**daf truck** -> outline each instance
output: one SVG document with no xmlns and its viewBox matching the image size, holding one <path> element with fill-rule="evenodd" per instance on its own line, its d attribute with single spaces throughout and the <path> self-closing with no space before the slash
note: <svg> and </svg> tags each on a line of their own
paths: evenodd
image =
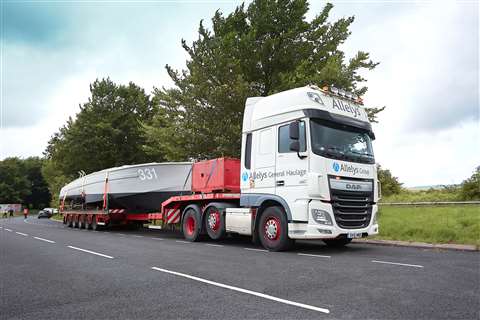
<svg viewBox="0 0 480 320">
<path fill-rule="evenodd" d="M 323 240 L 328 246 L 344 246 L 353 239 L 378 234 L 379 230 L 377 217 L 380 188 L 372 145 L 375 137 L 361 98 L 343 90 L 332 87 L 305 86 L 264 97 L 254 97 L 246 99 L 242 130 L 241 159 L 222 158 L 192 163 L 190 192 L 174 195 L 158 203 L 158 212 L 133 213 L 122 207 L 108 208 L 108 177 L 105 182 L 103 207 L 94 208 L 83 205 L 81 210 L 70 210 L 65 208 L 65 194 L 63 200 L 64 223 L 72 227 L 96 228 L 116 223 L 149 223 L 161 221 L 163 225 L 174 224 L 179 226 L 186 240 L 196 241 L 205 235 L 214 240 L 220 239 L 228 233 L 235 233 L 250 236 L 268 250 L 275 251 L 286 250 L 297 240 Z M 144 165 L 138 175 L 139 182 L 148 180 L 144 172 L 149 165 Z M 150 174 L 148 179 L 162 179 L 162 176 Z"/>
</svg>

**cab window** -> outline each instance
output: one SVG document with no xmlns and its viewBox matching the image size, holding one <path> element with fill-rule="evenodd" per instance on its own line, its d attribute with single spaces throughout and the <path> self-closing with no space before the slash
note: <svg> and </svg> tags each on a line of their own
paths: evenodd
<svg viewBox="0 0 480 320">
<path fill-rule="evenodd" d="M 283 153 L 294 152 L 290 150 L 290 143 L 294 140 L 290 139 L 289 128 L 289 124 L 287 124 L 279 127 L 278 138 L 278 152 Z M 305 122 L 300 120 L 299 124 L 300 134 L 299 136 L 300 150 L 302 152 L 306 151 L 306 135 Z"/>
</svg>

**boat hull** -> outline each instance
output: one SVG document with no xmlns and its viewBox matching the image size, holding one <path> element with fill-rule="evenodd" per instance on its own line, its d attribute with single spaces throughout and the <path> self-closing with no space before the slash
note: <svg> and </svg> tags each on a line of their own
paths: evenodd
<svg viewBox="0 0 480 320">
<path fill-rule="evenodd" d="M 97 208 L 103 207 L 104 195 L 108 195 L 108 208 L 126 209 L 131 212 L 150 211 L 159 210 L 162 202 L 172 196 L 191 193 L 191 177 L 192 163 L 150 163 L 146 164 L 112 168 L 93 173 L 77 179 L 63 187 L 60 193 L 60 199 L 65 201 L 65 205 L 73 207 L 77 206 Z"/>
</svg>

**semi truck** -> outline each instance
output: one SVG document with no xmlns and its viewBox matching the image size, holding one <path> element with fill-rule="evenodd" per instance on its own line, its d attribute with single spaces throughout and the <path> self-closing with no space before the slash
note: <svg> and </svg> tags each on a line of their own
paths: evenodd
<svg viewBox="0 0 480 320">
<path fill-rule="evenodd" d="M 319 87 L 310 85 L 262 97 L 251 97 L 246 100 L 243 120 L 240 159 L 223 158 L 194 162 L 183 186 L 175 188 L 176 192 L 158 197 L 158 210 L 143 210 L 122 206 L 121 202 L 109 201 L 110 180 L 108 170 L 105 174 L 102 201 L 94 206 L 85 205 L 84 185 L 81 192 L 80 202 L 68 204 L 68 188 L 64 187 L 60 196 L 64 222 L 67 226 L 92 229 L 118 224 L 146 224 L 176 225 L 183 233 L 184 238 L 189 241 L 197 241 L 207 236 L 213 240 L 221 239 L 230 233 L 247 235 L 270 251 L 288 250 L 296 240 L 322 240 L 329 246 L 344 246 L 353 239 L 378 234 L 377 205 L 381 193 L 372 145 L 375 137 L 361 98 L 352 93 L 333 87 Z M 153 163 L 129 168 L 130 176 L 139 184 L 163 179 Z"/>
</svg>

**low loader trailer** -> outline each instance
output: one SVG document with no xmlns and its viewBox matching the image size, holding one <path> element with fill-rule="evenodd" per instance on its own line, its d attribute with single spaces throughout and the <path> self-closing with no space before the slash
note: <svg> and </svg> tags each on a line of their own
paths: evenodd
<svg viewBox="0 0 480 320">
<path fill-rule="evenodd" d="M 269 251 L 287 250 L 296 239 L 320 239 L 330 246 L 344 246 L 353 239 L 378 234 L 377 203 L 381 194 L 373 152 L 372 143 L 375 137 L 361 99 L 352 94 L 333 87 L 306 86 L 263 97 L 247 98 L 242 129 L 241 159 L 221 158 L 190 163 L 155 163 L 109 169 L 81 177 L 63 188 L 60 194 L 64 223 L 70 227 L 93 229 L 121 224 L 143 225 L 149 223 L 178 226 L 187 241 L 198 241 L 203 235 L 217 241 L 230 233 L 249 235 Z"/>
</svg>

